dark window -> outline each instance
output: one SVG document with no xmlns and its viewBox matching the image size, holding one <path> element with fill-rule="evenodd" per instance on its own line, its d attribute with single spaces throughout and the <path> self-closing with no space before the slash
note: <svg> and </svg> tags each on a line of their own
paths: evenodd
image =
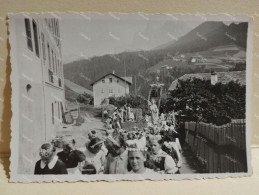
<svg viewBox="0 0 259 195">
<path fill-rule="evenodd" d="M 103 78 L 102 83 L 105 83 L 105 80 Z"/>
<path fill-rule="evenodd" d="M 119 79 L 117 79 L 117 83 L 119 83 Z"/>
<path fill-rule="evenodd" d="M 58 78 L 59 86 L 59 87 L 63 87 L 62 86 L 61 78 Z"/>
<path fill-rule="evenodd" d="M 54 34 L 54 30 L 55 32 L 54 27 L 54 19 L 52 17 L 51 21 L 52 29 L 52 34 Z"/>
<path fill-rule="evenodd" d="M 61 73 L 61 64 L 59 60 L 58 61 L 59 66 L 60 74 L 59 73 L 60 77 L 62 76 Z"/>
<path fill-rule="evenodd" d="M 54 60 L 56 72 L 57 75 L 58 73 L 58 68 L 56 59 L 56 55 L 54 55 Z"/>
<path fill-rule="evenodd" d="M 26 87 L 26 91 L 29 92 L 32 87 L 30 84 L 27 84 Z"/>
<path fill-rule="evenodd" d="M 61 77 L 63 77 L 63 66 L 61 61 L 60 60 L 60 65 L 61 73 Z"/>
<path fill-rule="evenodd" d="M 56 67 L 57 75 L 59 75 L 59 68 L 57 58 L 55 53 L 55 61 Z"/>
<path fill-rule="evenodd" d="M 49 68 L 51 71 L 51 64 L 50 53 L 50 49 L 49 44 L 47 44 L 48 54 Z"/>
<path fill-rule="evenodd" d="M 58 20 L 56 20 L 56 38 L 57 46 L 59 46 L 59 38 L 58 25 L 58 23 L 59 25 Z"/>
<path fill-rule="evenodd" d="M 55 71 L 56 75 L 58 71 L 57 66 L 56 59 L 56 55 L 54 53 L 54 61 Z"/>
<path fill-rule="evenodd" d="M 53 72 L 49 69 L 48 72 L 49 78 L 49 80 L 52 84 L 54 81 Z"/>
<path fill-rule="evenodd" d="M 53 50 L 51 50 L 51 56 L 53 69 L 53 73 L 55 73 L 55 69 L 53 68 L 55 68 L 54 61 L 54 57 Z"/>
<path fill-rule="evenodd" d="M 58 58 L 59 70 L 60 70 L 59 75 L 61 79 L 62 74 L 60 73 L 62 73 L 61 64 L 60 60 Z"/>
<path fill-rule="evenodd" d="M 43 56 L 44 62 L 46 60 L 46 56 L 45 45 L 45 38 L 43 33 L 41 33 L 41 37 L 42 41 L 41 39 L 42 43 L 42 48 Z"/>
<path fill-rule="evenodd" d="M 58 70 L 58 74 L 57 74 L 60 78 L 60 68 L 59 61 L 56 57 L 57 68 Z"/>
<path fill-rule="evenodd" d="M 50 21 L 50 32 L 52 32 L 52 19 L 50 19 L 49 23 Z"/>
<path fill-rule="evenodd" d="M 56 57 L 57 70 L 57 74 L 59 77 L 60 73 L 60 72 L 58 60 Z"/>
<path fill-rule="evenodd" d="M 61 63 L 58 59 L 59 64 L 60 72 L 60 77 L 62 77 L 62 73 L 61 72 L 62 72 Z"/>
<path fill-rule="evenodd" d="M 27 18 L 25 18 L 25 27 L 26 31 L 27 45 L 30 50 L 33 51 L 32 40 L 31 31 L 30 20 Z"/>
<path fill-rule="evenodd" d="M 38 36 L 37 25 L 35 21 L 33 19 L 33 26 L 34 36 L 35 50 L 37 56 L 39 57 L 39 49 Z"/>
<path fill-rule="evenodd" d="M 54 125 L 54 103 L 52 103 L 52 122 Z"/>
<path fill-rule="evenodd" d="M 51 25 L 50 20 L 49 18 L 48 23 L 49 31 L 51 31 Z"/>
<path fill-rule="evenodd" d="M 60 102 L 58 102 L 58 117 L 60 120 Z"/>
<path fill-rule="evenodd" d="M 112 82 L 112 78 L 109 78 L 110 82 L 111 84 Z"/>
</svg>

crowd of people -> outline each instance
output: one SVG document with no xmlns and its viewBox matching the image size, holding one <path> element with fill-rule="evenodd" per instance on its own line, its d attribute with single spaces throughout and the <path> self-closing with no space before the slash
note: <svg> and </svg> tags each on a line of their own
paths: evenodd
<svg viewBox="0 0 259 195">
<path fill-rule="evenodd" d="M 53 143 L 46 143 L 41 146 L 39 154 L 41 158 L 36 164 L 34 174 L 131 174 L 179 174 L 182 163 L 181 156 L 182 149 L 178 137 L 178 133 L 175 129 L 175 120 L 173 114 L 160 114 L 155 123 L 152 120 L 152 116 L 145 115 L 146 127 L 140 128 L 135 126 L 130 130 L 124 130 L 122 124 L 124 119 L 122 115 L 120 109 L 116 109 L 112 115 L 106 116 L 106 123 L 105 128 L 97 130 L 93 130 L 89 132 L 84 148 L 75 148 L 76 142 L 73 136 L 63 136 L 62 141 L 62 150 L 57 153 L 57 149 Z"/>
</svg>

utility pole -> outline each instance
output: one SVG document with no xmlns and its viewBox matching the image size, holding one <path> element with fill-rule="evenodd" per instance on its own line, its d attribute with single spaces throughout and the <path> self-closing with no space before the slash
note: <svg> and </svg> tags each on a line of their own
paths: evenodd
<svg viewBox="0 0 259 195">
<path fill-rule="evenodd" d="M 136 84 L 137 81 L 136 82 L 137 78 L 136 80 L 136 74 L 135 76 L 135 94 L 137 94 L 136 87 L 137 82 Z"/>
<path fill-rule="evenodd" d="M 124 65 L 124 70 L 125 76 L 124 74 L 125 87 L 125 97 L 126 95 L 126 71 L 125 60 L 123 61 Z"/>
</svg>

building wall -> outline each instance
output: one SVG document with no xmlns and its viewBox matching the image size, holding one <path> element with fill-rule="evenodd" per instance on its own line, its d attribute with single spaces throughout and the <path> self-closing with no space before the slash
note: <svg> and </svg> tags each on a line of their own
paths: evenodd
<svg viewBox="0 0 259 195">
<path fill-rule="evenodd" d="M 121 96 L 125 96 L 125 94 L 129 94 L 129 84 L 126 82 L 112 75 L 109 75 L 97 82 L 93 85 L 94 101 L 94 105 L 97 106 L 101 105 L 101 104 L 104 99 L 112 96 L 117 97 Z M 110 82 L 110 79 L 112 79 L 112 82 Z"/>
<path fill-rule="evenodd" d="M 62 126 L 61 104 L 65 105 L 64 92 L 64 84 L 62 63 L 59 36 L 58 27 L 58 20 L 50 19 L 46 20 L 43 18 L 27 18 L 25 21 L 25 15 L 24 18 L 20 17 L 15 19 L 16 37 L 16 47 L 12 48 L 16 50 L 17 65 L 19 70 L 19 122 L 19 146 L 18 173 L 33 173 L 35 163 L 39 158 L 39 149 L 42 143 L 49 141 L 55 136 L 57 130 L 61 130 Z M 53 56 L 50 56 L 52 63 L 48 60 L 47 43 L 53 51 Z M 52 32 L 47 23 L 51 21 L 52 23 Z M 49 75 L 49 71 L 53 71 L 53 80 Z M 36 44 L 34 44 L 38 42 L 38 48 Z"/>
<path fill-rule="evenodd" d="M 46 126 L 49 127 L 45 129 L 47 141 L 55 136 L 57 131 L 62 129 L 62 112 L 61 107 L 65 108 L 64 80 L 63 68 L 62 59 L 60 38 L 59 25 L 58 20 L 53 18 L 42 18 L 39 22 L 40 28 L 41 26 L 40 40 L 42 58 L 41 59 L 42 63 L 44 88 L 45 100 L 45 112 Z"/>
</svg>

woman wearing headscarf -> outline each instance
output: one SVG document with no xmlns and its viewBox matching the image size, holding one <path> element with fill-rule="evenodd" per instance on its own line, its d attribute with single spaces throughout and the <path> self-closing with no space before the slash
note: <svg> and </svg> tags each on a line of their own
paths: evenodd
<svg viewBox="0 0 259 195">
<path fill-rule="evenodd" d="M 84 152 L 86 158 L 84 162 L 83 161 L 81 170 L 83 174 L 98 174 L 103 173 L 106 159 L 105 158 L 105 154 L 103 150 L 102 151 L 103 141 L 102 139 L 96 137 L 95 139 L 94 137 L 86 147 L 86 149 Z"/>
<path fill-rule="evenodd" d="M 154 169 L 154 171 L 161 173 L 172 174 L 176 173 L 178 172 L 178 168 L 173 158 L 168 154 L 162 150 L 163 142 L 163 141 L 160 135 L 156 135 L 149 138 L 150 146 L 151 151 L 147 158 L 147 167 Z"/>
<path fill-rule="evenodd" d="M 48 143 L 46 143 L 41 146 L 39 154 L 41 158 L 36 164 L 35 167 L 34 174 L 36 175 L 47 174 L 51 174 L 55 175 L 60 174 L 67 174 L 66 165 L 60 160 L 58 158 L 55 153 L 56 149 L 55 148 L 52 144 Z"/>
</svg>

